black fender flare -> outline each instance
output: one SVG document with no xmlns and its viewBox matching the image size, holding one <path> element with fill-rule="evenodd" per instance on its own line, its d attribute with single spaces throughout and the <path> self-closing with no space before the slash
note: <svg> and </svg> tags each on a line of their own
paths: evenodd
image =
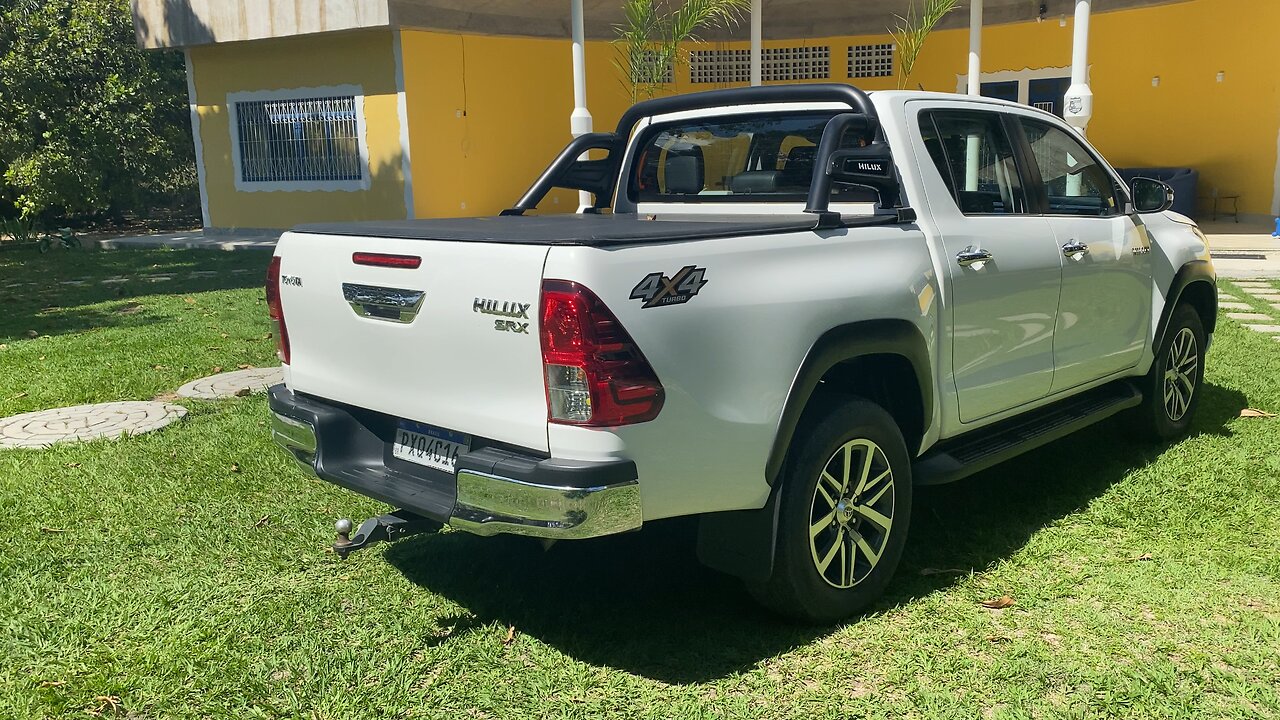
<svg viewBox="0 0 1280 720">
<path fill-rule="evenodd" d="M 766 463 L 765 474 L 768 483 L 773 486 L 780 475 L 790 444 L 804 412 L 822 377 L 838 364 L 869 355 L 898 355 L 906 359 L 914 369 L 922 401 L 922 416 L 927 427 L 932 418 L 934 401 L 933 390 L 932 363 L 927 344 L 915 325 L 905 320 L 872 320 L 837 326 L 821 335 L 807 353 L 794 379 L 782 412 L 771 450 Z"/>
<path fill-rule="evenodd" d="M 914 324 L 905 320 L 873 320 L 842 325 L 825 332 L 808 351 L 792 383 L 766 465 L 765 476 L 772 489 L 764 507 L 760 509 L 711 513 L 702 516 L 699 522 L 697 552 L 700 561 L 709 567 L 753 582 L 763 582 L 771 576 L 773 570 L 780 505 L 779 498 L 781 485 L 778 481 L 795 431 L 821 379 L 837 364 L 869 355 L 900 355 L 910 363 L 915 372 L 920 391 L 925 426 L 932 420 L 934 399 L 931 356 L 924 338 Z"/>
<path fill-rule="evenodd" d="M 1165 302 L 1153 337 L 1152 352 L 1157 352 L 1162 344 L 1172 312 L 1180 302 L 1186 289 L 1196 283 L 1203 282 L 1209 284 L 1212 290 L 1210 296 L 1212 304 L 1209 323 L 1205 329 L 1207 333 L 1212 333 L 1215 328 L 1217 309 L 1216 275 L 1209 260 L 1192 260 L 1182 265 L 1175 274 L 1165 296 Z"/>
</svg>

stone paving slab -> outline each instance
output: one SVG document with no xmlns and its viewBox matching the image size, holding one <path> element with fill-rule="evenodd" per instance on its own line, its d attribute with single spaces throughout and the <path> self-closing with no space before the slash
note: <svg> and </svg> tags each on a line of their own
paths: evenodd
<svg viewBox="0 0 1280 720">
<path fill-rule="evenodd" d="M 1218 292 L 1218 299 L 1221 300 L 1233 301 L 1239 299 L 1235 296 L 1222 292 Z"/>
<path fill-rule="evenodd" d="M 85 441 L 101 438 L 118 438 L 125 434 L 136 435 L 157 430 L 185 416 L 187 411 L 180 405 L 156 402 L 122 401 L 78 406 L 31 412 L 0 419 L 0 448 L 44 448 L 60 442 Z"/>
<path fill-rule="evenodd" d="M 1272 319 L 1269 315 L 1261 313 L 1251 312 L 1232 312 L 1227 313 L 1227 317 L 1239 321 L 1268 321 Z"/>
<path fill-rule="evenodd" d="M 1280 294 L 1274 294 L 1268 293 L 1266 294 L 1252 294 L 1252 297 L 1267 302 L 1280 302 Z"/>
<path fill-rule="evenodd" d="M 264 392 L 272 385 L 283 382 L 283 370 L 280 366 L 269 368 L 250 368 L 228 372 L 195 380 L 184 385 L 176 391 L 179 396 L 201 399 L 219 399 L 246 395 L 258 392 Z"/>
<path fill-rule="evenodd" d="M 1235 301 L 1219 301 L 1218 305 L 1220 309 L 1237 310 L 1250 310 L 1253 306 L 1246 303 Z"/>
<path fill-rule="evenodd" d="M 1280 325 L 1274 325 L 1246 324 L 1245 327 L 1256 332 L 1270 334 L 1275 333 L 1280 334 Z"/>
</svg>

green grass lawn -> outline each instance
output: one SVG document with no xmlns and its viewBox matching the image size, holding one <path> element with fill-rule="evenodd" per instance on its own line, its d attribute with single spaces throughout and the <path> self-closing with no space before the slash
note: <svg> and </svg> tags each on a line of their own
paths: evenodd
<svg viewBox="0 0 1280 720">
<path fill-rule="evenodd" d="M 269 441 L 263 396 L 217 402 L 181 401 L 192 411 L 184 421 L 155 434 L 40 451 L 0 451 L 0 717 L 118 717 L 839 718 L 1114 718 L 1280 718 L 1280 419 L 1238 417 L 1245 406 L 1280 412 L 1280 342 L 1221 321 L 1193 436 L 1172 447 L 1141 446 L 1126 439 L 1118 418 L 960 483 L 918 492 L 906 558 L 889 593 L 867 617 L 833 628 L 786 625 L 756 608 L 733 580 L 703 569 L 694 560 L 690 522 L 655 523 L 630 536 L 542 547 L 520 538 L 481 538 L 448 531 L 358 553 L 344 563 L 327 551 L 334 518 L 376 515 L 384 507 L 305 476 Z M 274 361 L 260 283 L 268 255 L 262 252 L 0 253 L 0 415 L 81 402 L 152 398 L 213 370 Z M 65 280 L 175 273 L 174 280 L 64 286 Z M 1016 602 L 1006 610 L 985 610 L 980 601 L 1006 595 Z"/>
</svg>

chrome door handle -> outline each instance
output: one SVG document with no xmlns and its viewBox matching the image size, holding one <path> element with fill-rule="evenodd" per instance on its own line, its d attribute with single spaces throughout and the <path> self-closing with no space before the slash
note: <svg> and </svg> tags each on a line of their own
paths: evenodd
<svg viewBox="0 0 1280 720">
<path fill-rule="evenodd" d="M 1062 246 L 1063 255 L 1077 260 L 1084 256 L 1089 254 L 1089 246 L 1076 240 L 1071 240 Z"/>
<path fill-rule="evenodd" d="M 969 267 L 974 264 L 987 262 L 993 260 L 994 256 L 988 251 L 974 246 L 970 246 L 956 254 L 956 259 L 958 264 L 962 267 Z"/>
</svg>

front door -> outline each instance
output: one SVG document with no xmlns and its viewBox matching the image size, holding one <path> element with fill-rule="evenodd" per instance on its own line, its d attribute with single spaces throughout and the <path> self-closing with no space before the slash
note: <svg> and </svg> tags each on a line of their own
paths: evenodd
<svg viewBox="0 0 1280 720">
<path fill-rule="evenodd" d="M 1123 211 L 1125 198 L 1112 175 L 1070 130 L 1050 123 L 1023 117 L 1021 122 L 1036 168 L 1032 189 L 1047 218 L 1063 256 L 1062 287 L 1054 345 L 1055 374 L 1051 391 L 1065 390 L 1135 366 L 1144 348 L 1150 324 L 1150 244 L 1145 229 Z"/>
<path fill-rule="evenodd" d="M 938 174 L 922 166 L 930 210 L 942 235 L 945 262 L 950 272 L 950 335 L 954 378 L 961 422 L 969 422 L 1037 400 L 1049 394 L 1053 378 L 1053 338 L 1059 298 L 1062 257 L 1047 220 L 1032 213 L 1002 112 L 937 109 L 919 113 L 921 138 Z"/>
</svg>

